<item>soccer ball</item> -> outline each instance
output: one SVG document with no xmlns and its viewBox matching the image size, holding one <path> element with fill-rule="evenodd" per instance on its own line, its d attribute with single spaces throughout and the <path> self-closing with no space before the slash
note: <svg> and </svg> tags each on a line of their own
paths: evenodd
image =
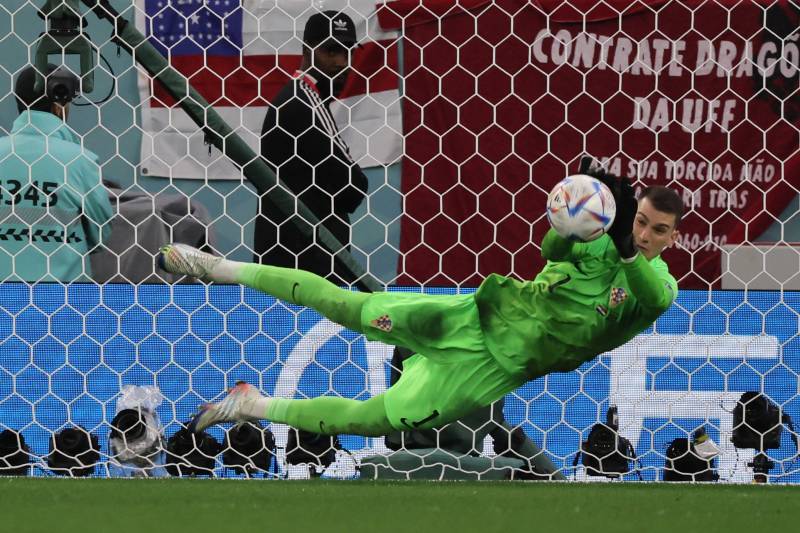
<svg viewBox="0 0 800 533">
<path fill-rule="evenodd" d="M 565 178 L 556 185 L 549 194 L 547 201 L 547 217 L 550 224 L 559 235 L 567 239 L 586 242 L 594 240 L 603 235 L 611 226 L 614 220 L 616 209 L 614 198 L 608 187 L 597 179 L 587 175 L 578 174 Z"/>
</svg>

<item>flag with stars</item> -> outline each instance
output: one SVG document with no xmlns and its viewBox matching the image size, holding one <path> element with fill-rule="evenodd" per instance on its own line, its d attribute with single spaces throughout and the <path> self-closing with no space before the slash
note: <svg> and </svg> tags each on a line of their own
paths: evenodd
<svg viewBox="0 0 800 533">
<path fill-rule="evenodd" d="M 354 49 L 352 74 L 341 98 L 330 107 L 355 160 L 363 167 L 391 164 L 399 160 L 402 145 L 397 48 L 397 32 L 382 32 L 377 21 L 375 0 L 328 0 L 324 2 L 308 0 L 136 0 L 137 9 L 136 24 L 148 39 L 214 108 L 231 127 L 258 153 L 260 133 L 267 105 L 301 64 L 302 32 L 308 18 L 320 10 L 345 10 L 354 21 L 362 48 Z M 201 131 L 175 103 L 162 86 L 140 71 L 139 89 L 142 106 L 143 137 L 141 150 L 142 172 L 147 175 L 180 178 L 213 179 L 242 179 L 239 171 L 215 148 L 209 149 Z"/>
<path fill-rule="evenodd" d="M 239 56 L 242 45 L 242 11 L 241 2 L 237 0 L 146 0 L 146 11 L 150 16 L 146 30 L 151 42 L 165 57 L 174 56 L 201 55 L 207 54 L 213 56 Z"/>
</svg>

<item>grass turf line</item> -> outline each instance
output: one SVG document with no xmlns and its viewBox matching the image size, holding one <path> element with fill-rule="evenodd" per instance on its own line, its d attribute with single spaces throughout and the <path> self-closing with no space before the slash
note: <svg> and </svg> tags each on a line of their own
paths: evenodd
<svg viewBox="0 0 800 533">
<path fill-rule="evenodd" d="M 158 480 L 25 478 L 0 478 L 0 530 L 11 532 L 110 532 L 114 533 L 205 532 L 341 531 L 352 532 L 485 532 L 545 531 L 596 533 L 604 531 L 629 532 L 723 531 L 727 533 L 792 530 L 800 521 L 800 487 L 791 486 L 583 483 L 423 482 L 210 480 L 165 479 Z"/>
</svg>

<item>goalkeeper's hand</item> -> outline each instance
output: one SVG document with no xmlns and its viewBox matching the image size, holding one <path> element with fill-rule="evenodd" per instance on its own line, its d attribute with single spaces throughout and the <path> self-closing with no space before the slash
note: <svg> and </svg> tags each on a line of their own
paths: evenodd
<svg viewBox="0 0 800 533">
<path fill-rule="evenodd" d="M 621 178 L 606 172 L 599 166 L 592 166 L 593 158 L 582 158 L 579 172 L 594 177 L 606 185 L 612 193 L 616 206 L 616 214 L 613 222 L 607 233 L 614 243 L 621 257 L 627 259 L 634 257 L 637 252 L 632 235 L 634 219 L 638 210 L 638 202 L 635 197 L 633 188 L 628 178 Z"/>
</svg>

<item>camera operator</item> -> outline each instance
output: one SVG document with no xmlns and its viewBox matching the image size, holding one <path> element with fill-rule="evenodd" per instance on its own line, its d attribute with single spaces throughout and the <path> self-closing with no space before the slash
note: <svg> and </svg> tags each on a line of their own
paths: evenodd
<svg viewBox="0 0 800 533">
<path fill-rule="evenodd" d="M 77 77 L 64 67 L 48 66 L 47 72 L 38 73 L 33 66 L 26 67 L 18 76 L 14 87 L 19 113 L 9 136 L 0 138 L 0 281 L 87 281 L 92 277 L 88 254 L 97 250 L 110 231 L 102 229 L 113 215 L 107 191 L 102 184 L 96 155 L 84 148 L 79 137 L 66 124 L 70 109 L 70 102 L 78 93 L 80 83 Z M 45 75 L 45 82 L 39 92 L 35 90 L 37 75 Z"/>
</svg>

